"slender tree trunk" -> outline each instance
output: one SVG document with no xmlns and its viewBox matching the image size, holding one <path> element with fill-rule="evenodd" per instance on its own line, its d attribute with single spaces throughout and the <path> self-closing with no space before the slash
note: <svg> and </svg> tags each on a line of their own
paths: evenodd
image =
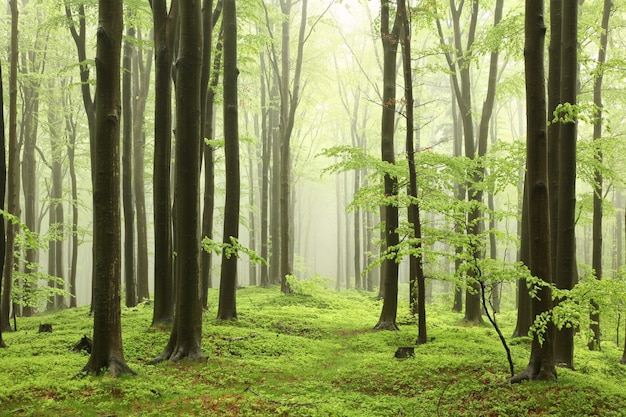
<svg viewBox="0 0 626 417">
<path fill-rule="evenodd" d="M 139 48 L 135 53 L 133 63 L 133 136 L 133 148 L 132 152 L 133 158 L 133 185 L 134 203 L 136 211 L 136 267 L 137 301 L 141 302 L 150 298 L 149 285 L 148 245 L 147 234 L 147 223 L 144 178 L 144 155 L 145 139 L 144 124 L 146 103 L 151 79 L 150 77 L 153 57 L 152 48 L 148 52 L 144 63 L 143 54 Z M 137 29 L 137 36 L 141 41 L 141 31 Z"/>
<path fill-rule="evenodd" d="M 237 82 L 239 72 L 237 68 L 237 39 L 236 0 L 224 0 L 223 20 L 224 34 L 224 73 L 223 82 L 224 100 L 223 104 L 224 120 L 224 145 L 226 180 L 226 194 L 224 212 L 223 242 L 226 246 L 222 252 L 222 257 L 218 314 L 217 315 L 218 320 L 229 320 L 237 317 L 236 300 L 237 266 L 238 258 L 237 254 L 228 253 L 226 248 L 234 243 L 239 236 L 240 184 L 239 142 L 238 123 L 238 105 Z"/>
<path fill-rule="evenodd" d="M 10 0 L 11 16 L 11 37 L 10 60 L 9 93 L 9 129 L 7 187 L 7 209 L 9 213 L 19 218 L 21 213 L 19 194 L 20 151 L 17 139 L 17 91 L 18 53 L 18 8 L 15 0 Z M 14 267 L 15 263 L 14 251 L 16 235 L 18 231 L 18 226 L 12 222 L 8 222 L 7 226 L 5 259 L 4 263 L 2 296 L 0 312 L 0 329 L 5 330 L 11 330 L 9 321 L 11 309 L 11 299 Z"/>
<path fill-rule="evenodd" d="M 418 333 L 416 344 L 423 344 L 427 342 L 426 314 L 425 307 L 426 296 L 425 291 L 425 281 L 422 252 L 422 232 L 418 199 L 417 176 L 415 163 L 414 124 L 414 109 L 411 51 L 411 28 L 408 8 L 405 0 L 398 0 L 398 11 L 401 15 L 402 22 L 401 39 L 404 82 L 404 89 L 406 104 L 406 148 L 409 173 L 409 194 L 410 202 L 408 208 L 408 219 L 412 226 L 413 239 L 416 239 L 412 249 L 417 252 L 410 255 L 410 282 L 414 282 L 410 298 L 413 312 L 418 314 Z"/>
<path fill-rule="evenodd" d="M 526 279 L 519 279 L 517 283 L 518 287 L 517 296 L 517 319 L 515 329 L 513 333 L 513 337 L 523 337 L 528 336 L 530 328 L 533 322 L 532 313 L 531 299 L 528 288 Z M 529 228 L 530 226 L 528 200 L 528 184 L 527 177 L 525 174 L 523 182 L 522 204 L 521 205 L 520 243 L 519 260 L 525 265 L 530 267 L 530 232 Z"/>
<path fill-rule="evenodd" d="M 133 140 L 132 93 L 132 67 L 133 47 L 129 39 L 135 37 L 135 28 L 130 26 L 127 30 L 127 38 L 124 42 L 123 57 L 122 98 L 123 131 L 122 168 L 122 182 L 124 229 L 124 267 L 125 301 L 127 307 L 133 307 L 137 305 L 137 296 L 135 274 L 135 239 L 134 204 L 132 184 Z"/>
<path fill-rule="evenodd" d="M 154 306 L 152 326 L 171 323 L 173 319 L 173 288 L 172 251 L 172 214 L 170 192 L 171 134 L 172 127 L 171 118 L 171 69 L 173 58 L 175 28 L 178 17 L 178 0 L 172 1 L 168 13 L 166 0 L 152 0 L 155 47 L 155 118 L 154 137 L 155 147 L 154 154 L 153 185 L 155 249 L 154 258 Z"/>
<path fill-rule="evenodd" d="M 262 147 L 260 185 L 261 193 L 261 257 L 267 261 L 269 257 L 269 194 L 270 172 L 271 145 L 270 140 L 271 136 L 268 127 L 269 110 L 267 100 L 269 79 L 266 83 L 266 72 L 265 55 L 262 51 L 261 56 L 261 75 L 260 79 L 261 89 L 261 100 L 262 116 L 261 129 Z M 262 263 L 261 267 L 260 282 L 261 286 L 268 286 L 270 283 L 268 265 Z"/>
<path fill-rule="evenodd" d="M 222 0 L 218 1 L 214 11 L 212 0 L 205 0 L 203 6 L 203 56 L 201 82 L 202 118 L 203 137 L 209 140 L 214 140 L 214 112 L 215 92 L 218 84 L 221 64 L 222 33 L 220 32 L 216 44 L 216 53 L 213 54 L 213 41 L 215 25 L 222 9 Z M 204 162 L 204 187 L 201 237 L 213 238 L 213 223 L 215 199 L 214 152 L 213 146 L 204 139 L 202 147 L 202 151 Z M 212 272 L 213 258 L 211 253 L 207 251 L 202 251 L 201 258 L 202 304 L 204 309 L 208 309 L 208 291 L 212 286 Z"/>
<path fill-rule="evenodd" d="M 6 149 L 5 129 L 4 116 L 4 112 L 0 112 L 0 201 L 5 201 L 7 180 Z M 0 222 L 0 279 L 4 274 L 6 243 L 6 219 L 3 218 Z M 2 70 L 0 65 L 0 108 L 4 109 L 4 100 L 2 76 Z M 0 348 L 4 348 L 7 347 L 2 336 L 2 328 L 0 325 Z M 2 293 L 2 285 L 0 285 L 0 300 Z"/>
<path fill-rule="evenodd" d="M 594 123 L 593 138 L 596 144 L 599 144 L 602 137 L 603 109 L 602 94 L 603 70 L 606 59 L 606 51 L 608 43 L 609 20 L 613 4 L 611 0 L 605 0 L 604 5 L 602 21 L 602 29 L 600 37 L 600 48 L 598 52 L 597 68 L 597 72 L 594 84 L 594 103 L 596 110 L 596 118 Z M 602 220 L 603 212 L 602 208 L 603 198 L 603 177 L 601 169 L 597 168 L 594 174 L 595 179 L 593 199 L 593 226 L 592 239 L 593 243 L 592 256 L 592 268 L 595 272 L 595 279 L 602 279 Z M 593 334 L 593 340 L 587 345 L 591 349 L 600 349 L 601 334 L 600 329 L 600 317 L 599 308 L 597 302 L 591 299 L 590 328 Z M 603 157 L 601 145 L 597 145 L 596 162 L 597 166 L 601 166 L 603 161 Z"/>
<path fill-rule="evenodd" d="M 389 29 L 392 2 L 388 0 L 381 0 L 381 26 L 380 30 L 384 56 L 383 71 L 383 86 L 381 132 L 381 145 L 382 161 L 394 165 L 395 161 L 394 136 L 394 128 L 396 101 L 396 58 L 398 46 L 401 13 L 397 12 L 391 30 Z M 396 321 L 397 314 L 398 282 L 398 264 L 395 256 L 399 242 L 398 227 L 398 208 L 393 201 L 398 193 L 397 178 L 385 173 L 384 180 L 384 193 L 389 202 L 384 208 L 386 250 L 392 254 L 384 259 L 384 298 L 380 318 L 374 329 L 399 330 Z"/>
<path fill-rule="evenodd" d="M 71 247 L 70 290 L 70 307 L 73 308 L 77 307 L 77 292 L 76 288 L 78 259 L 78 202 L 77 179 L 75 161 L 76 133 L 76 124 L 67 108 L 70 104 L 69 94 L 65 99 L 65 104 L 66 108 L 65 115 L 65 127 L 68 138 L 67 152 L 71 187 L 72 224 L 71 229 Z"/>
</svg>

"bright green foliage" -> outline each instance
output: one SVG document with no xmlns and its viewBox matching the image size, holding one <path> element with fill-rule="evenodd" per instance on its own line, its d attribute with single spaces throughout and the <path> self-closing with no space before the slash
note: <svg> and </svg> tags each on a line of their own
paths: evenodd
<svg viewBox="0 0 626 417">
<path fill-rule="evenodd" d="M 225 251 L 226 257 L 229 258 L 233 256 L 240 258 L 240 253 L 246 254 L 250 262 L 257 264 L 261 264 L 268 265 L 267 261 L 256 253 L 256 252 L 240 243 L 237 238 L 230 236 L 230 243 L 218 242 L 207 237 L 204 238 L 201 243 L 203 250 L 209 252 L 213 252 L 218 255 Z"/>
<path fill-rule="evenodd" d="M 55 295 L 67 296 L 71 295 L 65 288 L 66 282 L 61 278 L 42 272 L 42 266 L 36 263 L 28 262 L 25 258 L 25 252 L 30 249 L 41 250 L 46 250 L 50 241 L 63 239 L 58 230 L 51 230 L 44 236 L 31 231 L 19 218 L 1 209 L 0 214 L 8 221 L 18 226 L 20 231 L 16 236 L 15 256 L 16 260 L 13 273 L 12 302 L 17 305 L 38 308 L 43 306 Z M 54 287 L 48 285 L 54 283 Z"/>
<path fill-rule="evenodd" d="M 602 352 L 591 352 L 581 348 L 576 350 L 579 371 L 559 370 L 559 383 L 522 384 L 513 387 L 504 383 L 508 375 L 506 361 L 492 329 L 487 326 L 462 326 L 462 315 L 450 312 L 447 300 L 428 305 L 432 342 L 415 348 L 415 358 L 398 360 L 393 357 L 398 346 L 410 346 L 414 341 L 415 320 L 408 314 L 399 314 L 400 332 L 375 332 L 370 325 L 378 316 L 380 302 L 375 300 L 375 294 L 356 291 L 335 292 L 318 288 L 314 294 L 283 296 L 277 288 L 249 288 L 238 290 L 238 319 L 229 323 L 214 320 L 214 311 L 208 311 L 203 318 L 203 350 L 209 357 L 208 362 L 164 363 L 154 366 L 145 365 L 168 339 L 169 331 L 148 330 L 152 312 L 149 304 L 122 309 L 123 333 L 126 361 L 139 374 L 134 378 L 88 377 L 74 380 L 75 370 L 84 364 L 86 354 L 70 351 L 83 335 L 90 335 L 92 324 L 85 307 L 24 319 L 20 331 L 3 335 L 9 347 L 0 352 L 0 415 L 23 416 L 174 416 L 372 416 L 410 415 L 415 416 L 561 416 L 584 415 L 620 416 L 626 404 L 622 383 L 626 375 L 626 368 L 617 363 L 622 352 L 612 343 L 604 343 Z M 512 298 L 505 298 L 499 321 L 505 333 L 512 331 L 515 320 Z M 513 359 L 518 367 L 527 362 L 530 343 L 528 338 L 519 338 L 512 347 Z M 53 332 L 37 334 L 39 323 L 52 323 Z M 218 290 L 210 290 L 210 309 L 214 309 Z M 402 302 L 400 312 L 408 312 L 407 304 Z M 582 347 L 582 339 L 575 342 Z"/>
</svg>

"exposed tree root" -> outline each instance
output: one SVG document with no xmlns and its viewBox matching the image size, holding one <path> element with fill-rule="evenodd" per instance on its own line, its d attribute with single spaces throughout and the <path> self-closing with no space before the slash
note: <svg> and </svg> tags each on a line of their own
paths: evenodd
<svg viewBox="0 0 626 417">
<path fill-rule="evenodd" d="M 131 369 L 124 361 L 114 356 L 110 356 L 106 364 L 102 366 L 94 366 L 90 361 L 79 373 L 76 377 L 80 378 L 89 375 L 100 375 L 107 370 L 113 378 L 123 375 L 136 375 L 136 372 Z"/>
<path fill-rule="evenodd" d="M 512 383 L 510 384 L 519 383 L 525 381 L 557 381 L 557 375 L 555 366 L 550 366 L 546 367 L 541 364 L 536 364 L 530 363 L 526 369 L 520 373 L 508 379 L 507 382 Z"/>
<path fill-rule="evenodd" d="M 387 321 L 379 321 L 374 328 L 374 330 L 384 330 L 397 331 L 400 329 L 399 328 L 395 322 Z"/>
<path fill-rule="evenodd" d="M 165 361 L 169 361 L 176 362 L 184 359 L 192 361 L 203 361 L 208 359 L 207 355 L 204 354 L 202 350 L 199 346 L 188 348 L 179 346 L 172 348 L 168 345 L 163 352 L 149 363 L 153 365 Z"/>
</svg>

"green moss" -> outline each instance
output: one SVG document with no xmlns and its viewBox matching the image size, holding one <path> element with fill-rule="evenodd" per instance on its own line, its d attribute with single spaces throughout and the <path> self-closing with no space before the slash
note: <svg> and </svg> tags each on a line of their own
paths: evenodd
<svg viewBox="0 0 626 417">
<path fill-rule="evenodd" d="M 231 322 L 215 321 L 217 290 L 210 292 L 211 307 L 203 318 L 203 349 L 210 359 L 205 362 L 162 363 L 155 366 L 146 364 L 161 352 L 169 337 L 169 331 L 149 329 L 152 311 L 150 305 L 142 305 L 122 312 L 124 348 L 127 362 L 139 375 L 114 379 L 108 376 L 73 378 L 87 362 L 88 355 L 69 350 L 84 334 L 91 335 L 92 318 L 88 317 L 88 307 L 18 319 L 19 331 L 3 334 L 10 348 L 0 351 L 0 416 L 107 416 L 184 416 L 207 415 L 234 416 L 378 416 L 401 415 L 424 416 L 436 415 L 455 416 L 555 416 L 588 415 L 618 416 L 626 406 L 626 397 L 621 386 L 626 374 L 626 368 L 618 364 L 622 349 L 609 341 L 604 343 L 602 352 L 588 352 L 581 337 L 576 340 L 576 371 L 559 370 L 559 383 L 527 383 L 511 386 L 504 382 L 508 376 L 508 366 L 504 352 L 493 330 L 488 326 L 468 326 L 462 323 L 462 315 L 450 312 L 449 306 L 441 303 L 428 306 L 428 329 L 432 342 L 415 348 L 415 357 L 397 361 L 393 356 L 398 346 L 413 346 L 416 336 L 415 318 L 408 314 L 406 304 L 400 304 L 400 332 L 372 331 L 382 307 L 371 292 L 321 290 L 313 294 L 285 296 L 276 288 L 252 288 L 240 290 L 238 297 L 238 319 Z M 522 369 L 528 362 L 529 340 L 524 338 L 510 344 L 517 369 Z M 511 334 L 516 315 L 510 309 L 497 316 L 505 334 Z M 40 323 L 52 323 L 53 333 L 36 333 Z"/>
</svg>

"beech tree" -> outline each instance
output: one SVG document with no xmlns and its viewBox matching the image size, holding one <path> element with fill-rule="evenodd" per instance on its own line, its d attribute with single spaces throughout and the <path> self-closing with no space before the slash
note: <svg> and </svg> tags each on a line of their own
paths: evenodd
<svg viewBox="0 0 626 417">
<path fill-rule="evenodd" d="M 224 69 L 223 84 L 224 98 L 223 102 L 226 182 L 226 197 L 224 211 L 225 215 L 224 219 L 222 261 L 220 281 L 219 304 L 217 318 L 221 320 L 229 320 L 237 317 L 236 300 L 237 265 L 238 260 L 237 247 L 232 250 L 239 236 L 240 182 L 238 111 L 237 80 L 239 71 L 237 67 L 237 35 L 236 0 L 223 0 L 223 22 L 224 36 L 223 53 Z"/>
<path fill-rule="evenodd" d="M 9 213 L 20 218 L 19 182 L 20 163 L 17 133 L 17 104 L 18 46 L 18 9 L 16 0 L 10 1 L 11 19 L 10 73 L 9 78 L 9 133 L 7 177 L 7 209 Z M 14 251 L 16 235 L 18 231 L 18 226 L 12 222 L 8 222 L 6 237 L 6 246 L 3 275 L 3 284 L 2 297 L 0 305 L 0 329 L 5 330 L 10 330 L 9 318 L 12 305 L 11 298 L 15 260 Z"/>
<path fill-rule="evenodd" d="M 544 0 L 525 0 L 525 43 L 524 47 L 526 87 L 527 137 L 527 157 L 528 205 L 530 256 L 530 274 L 536 278 L 536 297 L 532 299 L 532 315 L 536 318 L 549 314 L 552 307 L 551 275 L 550 236 L 550 220 L 548 182 L 546 94 L 544 75 L 544 57 L 546 28 L 544 22 Z M 529 363 L 525 370 L 511 378 L 509 382 L 520 382 L 526 380 L 549 380 L 556 379 L 556 371 L 553 358 L 554 335 L 553 325 L 547 319 L 546 328 L 534 332 Z"/>
<path fill-rule="evenodd" d="M 172 252 L 170 178 L 172 120 L 171 115 L 171 70 L 173 59 L 176 22 L 178 18 L 178 0 L 173 0 L 168 11 L 166 0 L 150 0 L 153 16 L 155 51 L 155 109 L 153 179 L 154 231 L 155 236 L 154 259 L 154 305 L 152 327 L 173 322 L 173 290 Z"/>
<path fill-rule="evenodd" d="M 559 52 L 551 50 L 551 53 L 560 53 L 560 103 L 556 115 L 560 123 L 558 157 L 558 221 L 553 238 L 557 239 L 556 250 L 555 285 L 560 289 L 571 290 L 578 280 L 576 257 L 575 227 L 576 217 L 576 177 L 577 119 L 574 109 L 577 103 L 578 83 L 578 41 L 577 37 L 578 7 L 578 2 L 563 3 L 561 19 L 561 47 Z M 573 368 L 574 332 L 573 326 L 564 326 L 555 333 L 555 362 L 561 366 Z"/>
<path fill-rule="evenodd" d="M 595 110 L 595 116 L 593 132 L 593 139 L 597 146 L 595 157 L 597 163 L 594 174 L 595 180 L 593 190 L 593 228 L 592 237 L 593 241 L 592 258 L 592 268 L 596 279 L 602 279 L 603 270 L 602 263 L 603 233 L 602 229 L 603 221 L 603 177 L 601 167 L 603 160 L 603 156 L 600 143 L 603 131 L 603 110 L 602 89 L 604 66 L 606 59 L 606 51 L 608 44 L 609 20 L 613 4 L 611 0 L 604 0 L 600 39 L 596 68 L 597 72 L 594 80 L 593 91 Z M 600 349 L 601 334 L 600 329 L 600 316 L 597 301 L 591 300 L 590 329 L 594 336 L 587 346 L 591 349 Z"/>
<path fill-rule="evenodd" d="M 122 345 L 120 296 L 121 288 L 121 225 L 120 202 L 120 130 L 121 118 L 120 63 L 123 22 L 123 11 L 122 0 L 99 0 L 99 25 L 97 31 L 95 124 L 95 143 L 91 146 L 97 155 L 92 166 L 93 190 L 94 258 L 94 280 L 93 297 L 94 329 L 93 345 L 90 357 L 82 372 L 99 374 L 107 367 L 113 377 L 122 374 L 135 374 L 125 362 Z"/>
<path fill-rule="evenodd" d="M 201 125 L 201 104 L 200 89 L 203 43 L 201 6 L 199 2 L 182 1 L 179 5 L 180 17 L 178 56 L 176 63 L 176 135 L 175 158 L 175 212 L 177 252 L 175 274 L 176 290 L 175 317 L 169 340 L 164 350 L 153 362 L 158 362 L 166 360 L 177 361 L 185 358 L 198 359 L 205 357 L 201 347 L 202 315 L 201 284 L 199 260 L 200 241 L 199 194 Z"/>
<path fill-rule="evenodd" d="M 396 87 L 397 67 L 396 60 L 402 14 L 396 11 L 392 26 L 390 27 L 392 13 L 391 8 L 392 0 L 381 0 L 381 12 L 380 34 L 383 47 L 383 82 L 381 132 L 381 145 L 382 161 L 390 165 L 395 165 L 394 131 L 396 104 Z M 387 171 L 384 175 L 384 196 L 389 200 L 384 207 L 384 232 L 386 253 L 384 257 L 383 266 L 384 292 L 383 305 L 380 317 L 374 329 L 399 330 L 396 323 L 398 296 L 398 263 L 396 259 L 397 247 L 399 243 L 398 224 L 398 207 L 391 201 L 398 195 L 398 182 L 396 177 Z"/>
<path fill-rule="evenodd" d="M 4 111 L 0 111 L 0 201 L 4 201 L 6 193 L 7 174 L 6 157 L 6 143 L 5 132 Z M 5 264 L 6 240 L 6 230 L 4 216 L 3 219 L 0 223 L 0 277 L 2 277 Z M 0 109 L 4 109 L 4 100 L 2 76 L 2 69 L 0 64 Z M 2 336 L 2 328 L 0 325 L 0 348 L 7 348 Z M 2 285 L 0 285 L 0 297 L 2 293 Z"/>
</svg>

